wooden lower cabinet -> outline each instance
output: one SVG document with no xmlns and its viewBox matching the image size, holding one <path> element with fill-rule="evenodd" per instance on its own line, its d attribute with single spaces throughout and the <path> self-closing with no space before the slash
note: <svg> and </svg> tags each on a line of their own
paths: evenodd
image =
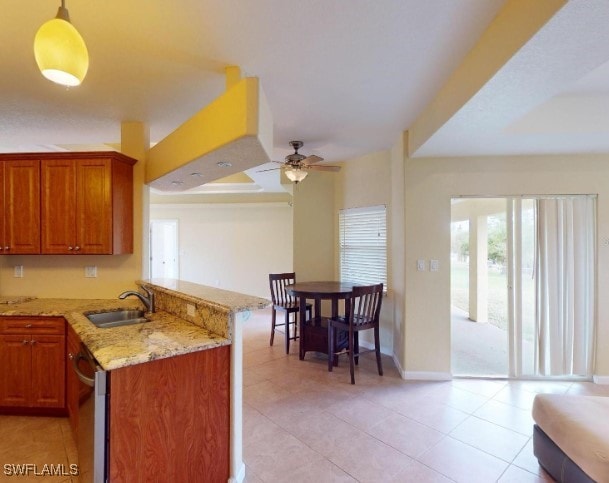
<svg viewBox="0 0 609 483">
<path fill-rule="evenodd" d="M 12 407 L 16 406 L 27 407 L 30 405 L 31 397 L 31 348 L 29 344 L 29 339 L 19 335 L 0 335 L 0 367 L 3 369 L 0 372 L 0 406 L 7 406 Z"/>
<path fill-rule="evenodd" d="M 122 368 L 110 372 L 109 453 L 109 481 L 113 483 L 163 481 L 215 483 L 228 481 L 229 473 L 230 409 L 230 347 L 226 346 Z"/>
<path fill-rule="evenodd" d="M 0 400 L 0 407 L 19 408 L 50 408 L 63 409 L 65 405 L 65 319 L 55 317 L 1 317 L 0 322 Z"/>
</svg>

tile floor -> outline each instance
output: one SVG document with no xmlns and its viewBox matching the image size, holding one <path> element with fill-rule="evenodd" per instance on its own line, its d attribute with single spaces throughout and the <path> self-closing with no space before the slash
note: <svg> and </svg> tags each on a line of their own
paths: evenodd
<svg viewBox="0 0 609 483">
<path fill-rule="evenodd" d="M 373 354 L 362 357 L 354 386 L 349 383 L 348 363 L 342 358 L 340 366 L 328 374 L 325 357 L 308 352 L 304 361 L 298 359 L 297 343 L 292 345 L 289 357 L 284 354 L 283 334 L 276 334 L 275 346 L 269 348 L 270 310 L 256 311 L 247 322 L 244 331 L 244 455 L 247 482 L 446 482 L 544 482 L 552 480 L 538 465 L 532 449 L 532 428 L 531 407 L 536 393 L 567 393 L 609 395 L 609 387 L 587 383 L 458 379 L 448 382 L 406 382 L 400 378 L 390 357 L 383 357 L 384 377 L 378 376 Z"/>
<path fill-rule="evenodd" d="M 545 482 L 551 480 L 539 467 L 532 451 L 532 422 L 530 411 L 535 393 L 571 393 L 609 396 L 609 387 L 586 383 L 457 379 L 450 382 L 408 382 L 401 380 L 390 358 L 383 358 L 385 376 L 378 376 L 373 356 L 363 356 L 356 372 L 356 386 L 349 383 L 348 365 L 345 360 L 329 374 L 324 357 L 308 352 L 305 361 L 298 360 L 297 345 L 292 345 L 290 356 L 285 356 L 282 334 L 276 334 L 276 345 L 269 348 L 270 310 L 253 312 L 244 329 L 244 457 L 247 483 L 272 482 L 416 482 Z M 4 472 L 4 465 L 22 463 L 66 465 L 76 462 L 76 451 L 66 418 L 0 416 L 0 482 L 78 483 L 76 478 L 55 476 L 43 477 L 9 477 Z"/>
<path fill-rule="evenodd" d="M 31 417 L 9 416 L 0 415 L 0 482 L 16 482 L 23 483 L 27 482 L 48 483 L 77 483 L 77 478 L 57 475 L 44 476 L 45 470 L 44 465 L 53 465 L 56 470 L 63 464 L 64 474 L 70 471 L 69 465 L 77 463 L 77 453 L 67 418 L 45 417 Z M 36 468 L 30 468 L 27 475 L 11 475 L 11 470 L 7 470 L 6 465 L 17 465 L 19 464 L 34 464 Z"/>
</svg>

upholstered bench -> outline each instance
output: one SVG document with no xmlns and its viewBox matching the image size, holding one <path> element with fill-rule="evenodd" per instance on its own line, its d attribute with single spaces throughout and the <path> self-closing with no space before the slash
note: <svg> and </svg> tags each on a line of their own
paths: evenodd
<svg viewBox="0 0 609 483">
<path fill-rule="evenodd" d="M 566 483 L 595 482 L 609 482 L 609 397 L 545 394 L 538 394 L 535 399 L 533 407 L 533 418 L 535 423 L 533 439 L 534 453 L 542 467 L 557 481 Z"/>
</svg>

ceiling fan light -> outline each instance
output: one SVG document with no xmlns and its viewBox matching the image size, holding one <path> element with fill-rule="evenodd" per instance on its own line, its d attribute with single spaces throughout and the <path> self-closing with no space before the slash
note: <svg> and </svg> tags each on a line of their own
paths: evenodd
<svg viewBox="0 0 609 483">
<path fill-rule="evenodd" d="M 34 53 L 37 64 L 43 76 L 56 83 L 66 86 L 79 86 L 87 74 L 89 62 L 88 52 L 84 40 L 76 29 L 68 20 L 67 9 L 61 6 L 57 17 L 46 22 L 41 26 L 36 34 L 34 42 Z"/>
<path fill-rule="evenodd" d="M 285 171 L 285 174 L 289 180 L 295 183 L 301 182 L 301 181 L 305 179 L 308 173 L 304 170 L 296 168 L 292 168 Z"/>
</svg>

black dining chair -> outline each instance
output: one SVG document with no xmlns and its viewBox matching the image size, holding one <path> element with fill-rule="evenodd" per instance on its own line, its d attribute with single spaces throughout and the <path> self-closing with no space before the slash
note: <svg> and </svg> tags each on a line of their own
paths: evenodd
<svg viewBox="0 0 609 483">
<path fill-rule="evenodd" d="M 379 323 L 383 292 L 383 283 L 369 286 L 354 286 L 350 301 L 350 310 L 344 317 L 337 317 L 328 319 L 328 371 L 332 372 L 334 357 L 346 352 L 335 353 L 333 349 L 337 330 L 348 332 L 348 352 L 350 366 L 351 384 L 355 384 L 354 370 L 361 354 L 368 352 L 375 352 L 379 376 L 383 376 L 380 347 Z M 375 350 L 359 351 L 359 331 L 374 329 Z"/>
<path fill-rule="evenodd" d="M 276 327 L 284 326 L 286 355 L 288 354 L 290 341 L 298 339 L 298 329 L 297 324 L 299 309 L 299 303 L 296 298 L 287 293 L 286 286 L 296 283 L 296 277 L 294 272 L 286 273 L 269 274 L 269 280 L 272 303 L 272 327 L 270 341 L 270 345 L 273 345 Z M 284 323 L 276 323 L 276 316 L 278 310 L 284 313 Z M 306 308 L 309 320 L 311 317 L 311 313 L 312 307 L 310 303 L 306 303 Z M 290 333 L 290 326 L 293 326 L 293 337 Z"/>
</svg>

